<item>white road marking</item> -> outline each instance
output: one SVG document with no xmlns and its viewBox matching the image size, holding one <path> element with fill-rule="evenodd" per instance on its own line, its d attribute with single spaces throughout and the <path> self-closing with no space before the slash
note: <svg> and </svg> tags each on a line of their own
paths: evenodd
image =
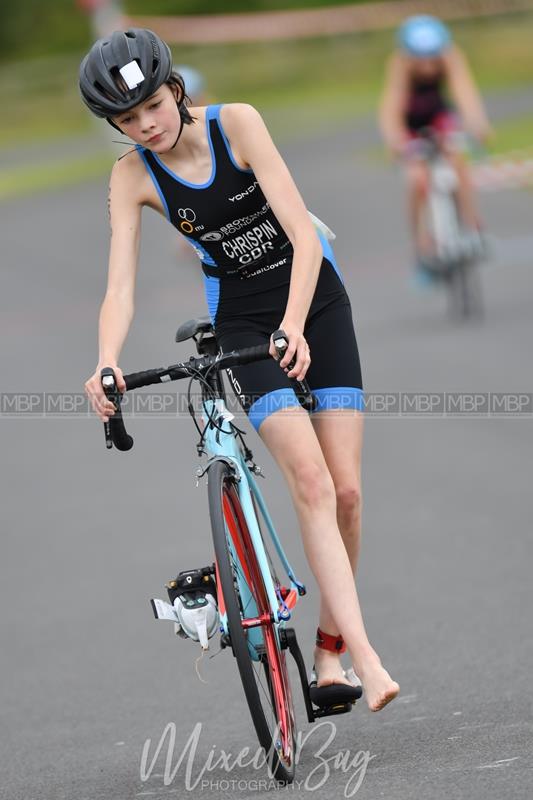
<svg viewBox="0 0 533 800">
<path fill-rule="evenodd" d="M 475 769 L 482 770 L 480 769 L 500 768 L 504 767 L 509 764 L 509 763 L 519 759 L 519 757 L 514 757 L 512 758 L 499 760 L 495 762 L 488 764 L 479 766 Z"/>
<path fill-rule="evenodd" d="M 417 698 L 417 694 L 413 694 L 409 695 L 406 695 L 402 697 L 396 698 L 395 703 L 397 704 L 395 705 L 402 704 L 406 704 L 412 702 Z"/>
</svg>

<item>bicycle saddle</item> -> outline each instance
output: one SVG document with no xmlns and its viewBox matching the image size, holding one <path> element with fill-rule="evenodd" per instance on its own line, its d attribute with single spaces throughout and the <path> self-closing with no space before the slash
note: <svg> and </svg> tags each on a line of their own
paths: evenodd
<svg viewBox="0 0 533 800">
<path fill-rule="evenodd" d="M 178 328 L 175 339 L 176 342 L 181 342 L 191 338 L 194 338 L 197 333 L 205 333 L 213 331 L 211 319 L 208 315 L 200 317 L 188 321 L 184 323 Z"/>
</svg>

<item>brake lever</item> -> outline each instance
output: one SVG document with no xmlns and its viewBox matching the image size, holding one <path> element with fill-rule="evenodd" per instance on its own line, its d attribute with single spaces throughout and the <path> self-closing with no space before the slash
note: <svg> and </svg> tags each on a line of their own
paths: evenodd
<svg viewBox="0 0 533 800">
<path fill-rule="evenodd" d="M 114 372 L 110 366 L 102 369 L 100 374 L 102 385 L 104 392 L 114 405 L 115 409 L 115 415 L 104 422 L 104 429 L 106 445 L 106 449 L 111 449 L 114 443 L 116 448 L 122 451 L 126 451 L 132 448 L 133 444 L 133 439 L 126 431 L 121 411 L 121 395 L 118 389 Z"/>
<path fill-rule="evenodd" d="M 102 369 L 100 374 L 102 387 L 107 398 L 110 399 L 117 411 L 117 402 L 116 397 L 118 393 L 118 389 L 114 372 L 111 368 L 107 367 Z M 103 423 L 104 427 L 105 440 L 107 449 L 112 449 L 113 445 L 110 426 L 110 419 Z"/>
<path fill-rule="evenodd" d="M 294 378 L 289 378 L 290 382 L 294 385 L 296 394 L 300 403 L 305 410 L 312 411 L 316 408 L 317 402 L 306 380 L 300 381 Z M 287 335 L 282 329 L 278 329 L 272 334 L 272 338 L 279 360 L 283 358 L 289 342 Z M 287 366 L 288 372 L 292 369 L 297 361 L 295 355 Z"/>
</svg>

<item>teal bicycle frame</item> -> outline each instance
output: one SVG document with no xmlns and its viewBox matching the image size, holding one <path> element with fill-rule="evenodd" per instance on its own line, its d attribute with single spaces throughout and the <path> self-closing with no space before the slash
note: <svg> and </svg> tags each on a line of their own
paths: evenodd
<svg viewBox="0 0 533 800">
<path fill-rule="evenodd" d="M 290 618 L 299 596 L 306 593 L 305 586 L 297 579 L 285 553 L 261 492 L 251 471 L 246 462 L 240 446 L 229 422 L 229 415 L 223 397 L 215 400 L 204 400 L 202 417 L 205 427 L 205 448 L 210 462 L 221 460 L 232 465 L 235 473 L 237 491 L 263 579 L 278 641 L 280 645 L 280 630 Z M 253 501 L 255 500 L 280 560 L 290 582 L 290 589 L 285 598 L 277 591 L 272 579 L 267 556 Z M 247 619 L 257 617 L 258 612 L 253 595 L 244 578 L 242 570 L 237 570 L 237 580 L 241 597 L 247 613 Z M 252 660 L 259 661 L 263 642 L 262 625 L 252 625 L 248 627 L 248 647 Z M 223 611 L 220 615 L 221 632 L 228 634 L 227 614 Z M 228 540 L 233 559 L 238 563 L 238 558 L 229 535 Z M 211 419 L 216 419 L 218 426 L 212 425 Z"/>
<path fill-rule="evenodd" d="M 313 722 L 319 717 L 351 711 L 354 699 L 314 708 L 309 693 L 309 682 L 294 628 L 287 626 L 299 597 L 306 594 L 306 587 L 297 578 L 284 550 L 254 476 L 260 471 L 253 461 L 252 453 L 244 444 L 241 431 L 230 423 L 233 418 L 226 407 L 224 387 L 220 372 L 232 365 L 269 357 L 268 348 L 261 346 L 219 355 L 211 323 L 206 317 L 185 322 L 178 330 L 176 341 L 183 341 L 194 338 L 200 358 L 124 376 L 127 388 L 132 389 L 184 378 L 197 379 L 201 385 L 203 431 L 191 411 L 201 438 L 196 447 L 199 455 L 207 455 L 207 463 L 197 470 L 197 476 L 208 475 L 213 464 L 224 463 L 225 470 L 216 470 L 217 478 L 232 482 L 230 487 L 222 486 L 220 499 L 209 490 L 211 512 L 215 502 L 216 526 L 213 530 L 215 550 L 223 554 L 223 572 L 232 596 L 230 616 L 237 626 L 237 612 L 246 636 L 235 636 L 236 647 L 233 651 L 238 661 L 244 688 L 252 715 L 260 701 L 256 684 L 259 676 L 250 674 L 248 662 L 243 656 L 265 667 L 267 683 L 266 694 L 276 692 L 274 703 L 279 702 L 282 716 L 274 711 L 279 724 L 286 714 L 293 715 L 289 676 L 281 652 L 289 649 L 298 669 L 308 721 Z M 126 451 L 133 447 L 133 439 L 126 431 L 120 410 L 120 396 L 113 371 L 107 367 L 101 374 L 104 390 L 114 403 L 116 412 L 105 425 L 106 447 Z M 222 590 L 217 599 L 222 649 L 233 643 Z M 267 550 L 262 529 L 264 524 L 290 585 L 281 585 Z M 272 746 L 270 724 L 262 712 L 254 721 L 259 740 L 267 751 Z M 176 612 L 170 604 L 152 599 L 155 618 L 176 621 Z M 218 563 L 202 569 L 203 575 L 216 573 L 216 584 L 222 589 Z M 291 765 L 279 762 L 278 769 L 284 779 L 291 775 Z M 274 689 L 269 682 L 269 661 L 273 657 L 274 661 Z M 285 731 L 289 737 L 295 726 L 290 719 Z M 286 741 L 287 760 L 291 758 L 292 744 Z M 224 525 L 225 542 L 221 541 L 220 522 Z M 254 548 L 249 560 L 243 547 Z M 307 389 L 300 401 L 305 408 Z M 235 593 L 228 581 L 235 581 Z M 243 530 L 232 530 L 238 524 Z"/>
</svg>

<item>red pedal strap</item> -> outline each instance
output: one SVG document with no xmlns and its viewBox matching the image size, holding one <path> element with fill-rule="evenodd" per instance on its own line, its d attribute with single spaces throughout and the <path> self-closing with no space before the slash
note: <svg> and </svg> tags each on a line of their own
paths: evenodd
<svg viewBox="0 0 533 800">
<path fill-rule="evenodd" d="M 326 633 L 317 628 L 316 641 L 316 646 L 320 648 L 341 654 L 346 651 L 346 646 L 342 636 L 334 636 Z"/>
</svg>

